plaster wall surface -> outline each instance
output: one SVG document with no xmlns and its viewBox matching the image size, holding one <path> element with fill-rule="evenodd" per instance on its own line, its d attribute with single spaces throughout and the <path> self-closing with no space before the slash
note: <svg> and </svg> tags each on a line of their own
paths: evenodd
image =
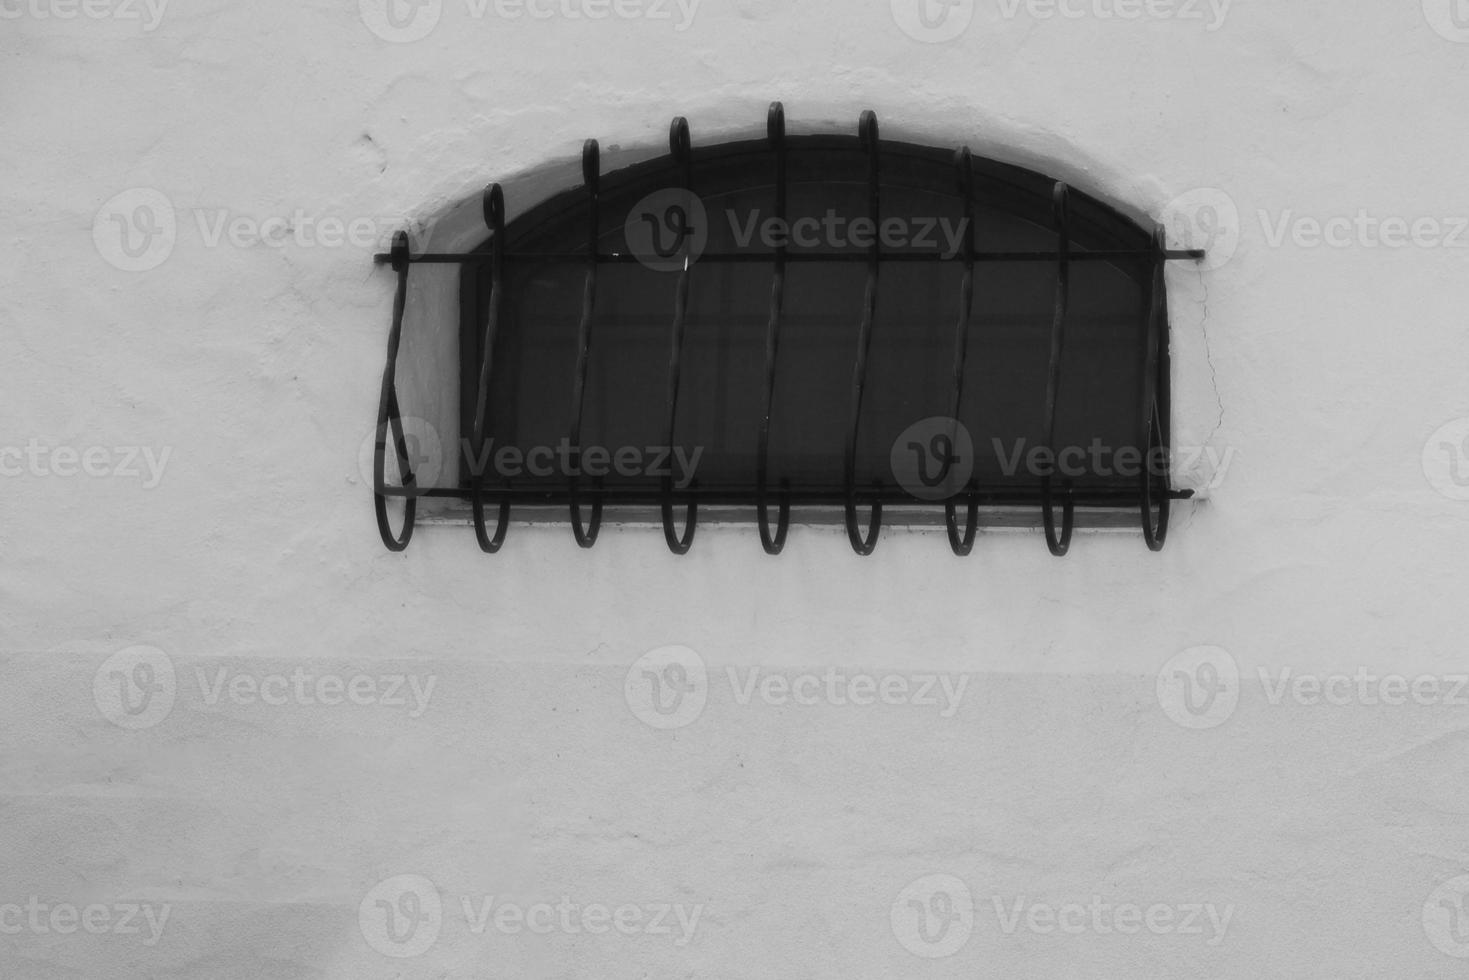
<svg viewBox="0 0 1469 980">
<path fill-rule="evenodd" d="M 1040 977 L 1462 977 L 1469 929 L 1469 695 L 1464 640 L 1469 494 L 1453 479 L 1469 461 L 1465 369 L 1469 299 L 1469 132 L 1458 122 L 1469 53 L 1447 3 L 1338 0 L 1066 4 L 976 0 L 965 32 L 941 44 L 912 38 L 886 1 L 706 0 L 685 15 L 589 18 L 590 0 L 534 17 L 457 0 L 402 9 L 439 20 L 420 40 L 395 40 L 372 3 L 181 0 L 65 19 L 65 0 L 0 0 L 0 447 L 46 450 L 0 478 L 0 889 L 0 976 L 21 978 Z M 1063 562 L 1033 532 L 984 534 L 970 560 L 953 559 L 940 531 L 887 530 L 874 558 L 855 558 L 840 528 L 796 528 L 781 559 L 763 556 L 753 527 L 702 527 L 691 556 L 673 559 L 656 529 L 612 529 L 583 552 L 565 527 L 514 527 L 502 555 L 482 557 L 467 527 L 424 527 L 401 557 L 378 543 L 361 455 L 372 430 L 394 283 L 363 246 L 300 241 L 301 218 L 430 223 L 445 248 L 469 243 L 483 184 L 505 180 L 513 217 L 559 171 L 573 184 L 582 140 L 599 137 L 611 166 L 659 146 L 675 113 L 689 117 L 696 142 L 758 134 L 771 100 L 784 100 L 793 132 L 853 131 L 860 109 L 876 109 L 887 137 L 956 145 L 1048 172 L 1152 221 L 1178 200 L 1226 203 L 1209 267 L 1171 266 L 1176 446 L 1208 448 L 1229 465 L 1184 473 L 1208 494 L 1178 511 L 1167 551 L 1150 555 L 1136 533 L 1083 535 Z M 405 411 L 453 427 L 453 328 L 445 305 L 414 303 L 404 353 Z M 519 929 L 474 920 L 487 897 L 525 910 L 539 902 L 699 910 L 693 930 Z M 636 710 L 642 655 L 675 644 L 697 653 L 708 700 L 681 728 L 654 728 Z M 830 672 L 934 684 L 935 704 L 850 704 L 850 687 L 802 706 L 760 685 Z M 168 907 L 159 936 L 34 927 L 24 905 Z M 177 227 L 167 258 L 142 272 L 120 268 L 118 233 L 160 194 Z M 372 703 L 326 705 L 317 686 L 264 703 L 299 668 L 314 678 L 373 678 Z M 1360 673 L 1421 683 L 1400 705 L 1373 680 L 1332 702 L 1293 681 Z M 165 675 L 174 679 L 169 711 L 128 717 L 111 687 Z M 422 951 L 388 927 L 427 894 L 443 903 Z M 284 246 L 233 244 L 221 221 L 291 222 Z M 1394 246 L 1361 231 L 1360 214 L 1441 229 Z M 107 449 L 110 476 L 69 475 L 57 449 Z M 1222 707 L 1189 714 L 1173 668 L 1204 693 L 1222 670 Z M 1118 906 L 1170 909 L 1129 933 Z M 1314 246 L 1307 219 L 1353 230 Z M 429 271 L 415 297 L 445 289 Z"/>
</svg>

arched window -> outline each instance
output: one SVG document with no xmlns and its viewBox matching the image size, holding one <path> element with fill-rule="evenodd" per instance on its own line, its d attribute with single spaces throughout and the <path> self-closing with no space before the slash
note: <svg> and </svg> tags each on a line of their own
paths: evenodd
<svg viewBox="0 0 1469 980">
<path fill-rule="evenodd" d="M 516 516 L 568 518 L 579 543 L 591 547 L 604 518 L 620 509 L 656 508 L 672 550 L 688 551 L 701 513 L 752 519 L 768 552 L 780 552 L 791 521 L 838 513 L 857 552 L 871 554 L 884 521 L 942 520 L 957 554 L 969 554 L 982 524 L 1041 524 L 1053 553 L 1066 554 L 1076 525 L 1140 521 L 1149 547 L 1161 549 L 1175 492 L 1169 484 L 1168 322 L 1163 263 L 1200 254 L 1167 251 L 1161 230 L 1145 228 L 1100 201 L 1030 170 L 944 149 L 880 140 L 876 116 L 865 112 L 856 135 L 787 136 L 780 104 L 771 109 L 767 138 L 695 149 L 685 120 L 675 120 L 669 155 L 603 175 L 595 140 L 584 149 L 584 185 L 553 196 L 508 223 L 498 184 L 483 195 L 488 238 L 468 254 L 411 256 L 403 236 L 388 257 L 401 278 L 379 421 L 379 461 L 395 443 L 401 473 L 410 469 L 395 429 L 393 366 L 411 264 L 460 263 L 461 485 L 393 490 L 378 469 L 378 510 L 385 541 L 396 550 L 410 537 L 415 495 L 459 496 L 471 501 L 481 547 L 496 552 Z M 388 528 L 385 497 L 408 496 L 408 526 L 396 537 Z"/>
</svg>

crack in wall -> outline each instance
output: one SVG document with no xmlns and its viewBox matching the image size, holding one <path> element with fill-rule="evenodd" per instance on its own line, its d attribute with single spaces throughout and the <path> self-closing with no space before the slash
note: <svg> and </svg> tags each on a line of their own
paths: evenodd
<svg viewBox="0 0 1469 980">
<path fill-rule="evenodd" d="M 1198 273 L 1202 294 L 1201 304 L 1202 314 L 1200 325 L 1207 365 L 1210 375 L 1211 384 L 1218 408 L 1218 417 L 1210 434 L 1204 441 L 1203 446 L 1209 447 L 1223 427 L 1225 420 L 1225 410 L 1219 388 L 1217 367 L 1215 363 L 1208 328 L 1210 316 L 1209 303 L 1209 290 L 1203 269 L 1199 269 Z"/>
</svg>

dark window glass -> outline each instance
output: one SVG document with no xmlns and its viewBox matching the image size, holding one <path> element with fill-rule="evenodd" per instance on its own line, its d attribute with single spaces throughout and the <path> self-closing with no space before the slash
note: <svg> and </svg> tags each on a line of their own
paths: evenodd
<svg viewBox="0 0 1469 980">
<path fill-rule="evenodd" d="M 675 444 L 701 453 L 697 486 L 749 496 L 756 478 L 774 254 L 759 234 L 743 244 L 737 234 L 776 213 L 775 162 L 767 143 L 753 142 L 696 150 L 691 187 L 705 207 L 708 242 L 692 268 Z M 868 269 L 848 223 L 869 213 L 868 156 L 856 140 L 838 137 L 792 137 L 788 149 L 788 219 L 823 222 L 818 245 L 790 244 L 790 256 L 821 254 L 833 260 L 788 264 L 770 440 L 770 481 L 808 488 L 841 489 L 856 354 Z M 921 420 L 950 415 L 965 250 L 961 236 L 954 254 L 947 232 L 962 236 L 965 213 L 951 151 L 886 142 L 881 151 L 881 220 L 902 219 L 905 236 L 923 239 L 883 250 L 857 454 L 857 484 L 900 494 L 890 457 L 901 434 Z M 1072 191 L 1069 234 L 1074 252 L 1127 250 L 1136 256 L 1072 263 L 1056 423 L 1056 448 L 1075 447 L 1068 483 L 1078 490 L 1137 490 L 1137 476 L 1118 475 L 1117 452 L 1142 452 L 1139 417 L 1151 264 L 1149 233 L 1105 205 Z M 559 447 L 571 431 L 578 333 L 587 268 L 588 198 L 580 189 L 561 194 L 514 220 L 507 229 L 504 305 L 488 399 L 488 435 L 497 447 Z M 960 420 L 973 441 L 973 487 L 1036 494 L 1040 481 L 1024 454 L 1046 444 L 1045 414 L 1058 263 L 1047 259 L 977 262 Z M 667 396 L 677 272 L 610 260 L 600 264 L 581 438 L 582 447 L 660 447 L 666 440 Z M 977 252 L 1056 252 L 1051 179 L 1021 168 L 975 159 L 973 210 Z M 599 253 L 627 256 L 634 250 L 624 230 L 629 216 L 649 194 L 679 186 L 683 174 L 666 157 L 602 177 Z M 460 288 L 463 431 L 472 431 L 489 291 L 488 264 L 466 264 Z M 549 476 L 519 475 L 511 485 L 563 490 L 568 478 L 559 472 Z M 612 475 L 606 486 L 658 488 L 657 475 Z M 839 236 L 827 233 L 831 214 L 841 219 Z"/>
</svg>

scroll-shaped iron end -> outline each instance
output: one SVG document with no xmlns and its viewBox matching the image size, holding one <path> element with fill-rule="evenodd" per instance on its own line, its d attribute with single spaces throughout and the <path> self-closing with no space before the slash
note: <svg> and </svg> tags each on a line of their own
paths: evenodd
<svg viewBox="0 0 1469 980">
<path fill-rule="evenodd" d="M 396 391 L 396 367 L 401 341 L 407 298 L 410 263 L 408 254 L 409 240 L 406 232 L 399 231 L 393 239 L 392 261 L 397 281 L 385 368 L 382 380 L 374 450 L 374 506 L 377 525 L 384 545 L 391 552 L 401 552 L 407 549 L 415 528 L 418 489 L 401 417 Z M 386 485 L 386 465 L 387 447 L 391 439 L 402 480 L 402 489 L 391 495 L 405 497 L 405 506 L 402 530 L 396 534 L 391 529 L 387 505 L 389 489 Z"/>
<path fill-rule="evenodd" d="M 1154 232 L 1152 273 L 1145 313 L 1147 317 L 1144 346 L 1143 389 L 1140 444 L 1144 454 L 1144 463 L 1140 477 L 1140 510 L 1145 542 L 1152 552 L 1162 552 L 1167 539 L 1171 508 L 1168 449 L 1164 416 L 1166 410 L 1167 360 L 1165 353 L 1167 342 L 1166 273 L 1167 251 L 1165 230 L 1160 224 Z M 1153 517 L 1154 479 L 1157 483 L 1157 519 Z"/>
</svg>

